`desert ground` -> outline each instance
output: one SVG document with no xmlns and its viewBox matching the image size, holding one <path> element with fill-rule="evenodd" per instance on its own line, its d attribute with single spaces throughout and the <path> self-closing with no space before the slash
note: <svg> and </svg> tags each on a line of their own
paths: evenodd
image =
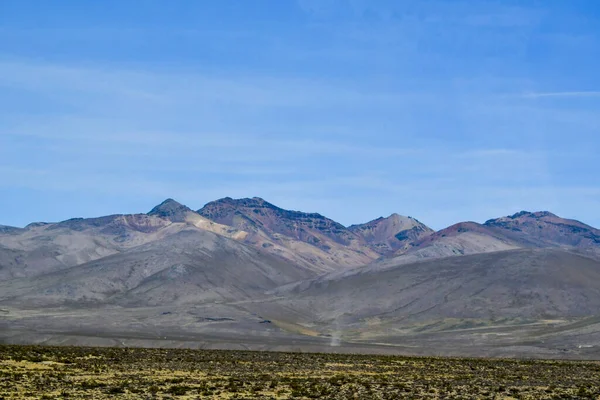
<svg viewBox="0 0 600 400">
<path fill-rule="evenodd" d="M 600 398 L 600 362 L 467 358 L 414 357 L 371 355 L 172 349 L 65 347 L 22 346 L 0 346 L 0 399 L 97 399 L 112 398 L 135 399 L 139 398 L 224 399 L 351 399 L 444 398 L 467 399 L 485 398 L 502 399 L 519 399 Z"/>
</svg>

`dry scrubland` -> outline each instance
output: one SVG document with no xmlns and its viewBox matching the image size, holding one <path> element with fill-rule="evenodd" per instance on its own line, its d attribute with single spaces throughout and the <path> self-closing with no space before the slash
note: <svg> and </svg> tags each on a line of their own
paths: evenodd
<svg viewBox="0 0 600 400">
<path fill-rule="evenodd" d="M 527 399 L 600 398 L 600 363 L 477 359 L 416 358 L 393 356 L 350 355 L 156 349 L 46 347 L 24 346 L 0 346 L 0 398 L 8 399 L 17 398 L 188 398 L 283 399 L 287 398 L 374 399 L 418 398 L 508 398 Z"/>
</svg>

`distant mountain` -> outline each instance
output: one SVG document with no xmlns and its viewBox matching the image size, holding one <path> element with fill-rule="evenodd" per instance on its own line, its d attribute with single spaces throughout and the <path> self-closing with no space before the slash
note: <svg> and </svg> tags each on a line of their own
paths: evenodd
<svg viewBox="0 0 600 400">
<path fill-rule="evenodd" d="M 367 243 L 375 250 L 384 255 L 388 255 L 401 249 L 405 249 L 413 242 L 430 235 L 434 232 L 433 230 L 414 218 L 402 216 L 395 213 L 386 218 L 381 217 L 367 223 L 350 226 L 348 229 L 364 238 Z"/>
<path fill-rule="evenodd" d="M 238 240 L 242 240 L 247 236 L 247 232 L 242 231 L 226 225 L 219 224 L 202 216 L 188 207 L 179 203 L 174 200 L 169 198 L 152 209 L 147 215 L 161 218 L 176 223 L 183 223 L 190 224 L 198 228 L 212 232 Z"/>
<path fill-rule="evenodd" d="M 405 262 L 410 262 L 422 259 L 447 257 L 451 256 L 476 254 L 524 248 L 558 248 L 577 249 L 584 252 L 595 247 L 600 247 L 600 231 L 580 222 L 561 218 L 549 212 L 529 212 L 523 211 L 511 216 L 488 220 L 486 223 L 464 222 L 456 224 L 410 243 L 410 245 L 396 252 L 395 255 Z M 383 264 L 388 265 L 397 261 L 384 260 Z M 591 254 L 596 252 L 592 249 Z"/>
<path fill-rule="evenodd" d="M 226 198 L 209 203 L 197 212 L 169 198 L 146 214 L 112 215 L 96 218 L 76 218 L 56 223 L 31 223 L 24 228 L 0 227 L 0 342 L 47 341 L 51 338 L 57 343 L 94 343 L 97 336 L 125 346 L 121 338 L 152 340 L 134 345 L 160 345 L 167 335 L 174 345 L 207 339 L 220 345 L 226 337 L 245 348 L 249 343 L 266 349 L 276 339 L 283 350 L 306 350 L 306 343 L 337 346 L 341 341 L 356 346 L 363 344 L 393 351 L 405 350 L 439 354 L 505 355 L 542 354 L 561 356 L 565 347 L 571 357 L 584 353 L 593 358 L 600 347 L 600 316 L 600 230 L 547 212 L 524 212 L 479 223 L 463 221 L 435 233 L 416 219 L 395 214 L 348 228 L 319 214 L 285 210 L 259 198 L 236 199 Z"/>
<path fill-rule="evenodd" d="M 147 215 L 152 216 L 157 216 L 166 219 L 170 220 L 172 222 L 185 222 L 190 214 L 194 212 L 188 207 L 179 203 L 173 199 L 169 198 L 164 201 L 160 204 L 153 208 Z"/>
<path fill-rule="evenodd" d="M 286 318 L 279 310 L 285 310 L 286 315 L 303 316 L 294 321 L 309 326 L 321 326 L 323 330 L 332 329 L 348 330 L 348 335 L 376 340 L 380 336 L 413 330 L 419 333 L 483 326 L 523 324 L 549 320 L 567 320 L 597 315 L 600 304 L 600 262 L 559 249 L 520 249 L 507 251 L 423 261 L 413 264 L 397 264 L 383 270 L 358 271 L 342 276 L 328 275 L 303 282 L 285 286 L 275 291 L 277 305 L 271 305 L 271 318 Z"/>
<path fill-rule="evenodd" d="M 197 212 L 214 221 L 227 225 L 232 225 L 251 232 L 261 231 L 270 236 L 283 235 L 312 244 L 328 251 L 328 245 L 320 240 L 325 237 L 334 242 L 346 246 L 350 246 L 359 241 L 359 237 L 340 224 L 317 213 L 307 213 L 282 209 L 258 197 L 253 198 L 237 199 L 226 198 L 209 203 Z"/>
<path fill-rule="evenodd" d="M 242 240 L 247 233 L 210 221 L 176 202 L 169 200 L 154 208 L 150 214 L 113 215 L 96 218 L 76 218 L 56 223 L 30 223 L 26 228 L 0 233 L 0 260 L 6 260 L 0 267 L 0 279 L 38 275 L 74 266 L 115 254 L 140 245 L 161 240 L 182 230 L 191 228 L 217 233 L 223 236 Z"/>
<path fill-rule="evenodd" d="M 524 247 L 543 247 L 568 246 L 581 248 L 593 246 L 600 246 L 600 230 L 574 220 L 561 218 L 547 211 L 541 212 L 531 212 L 523 211 L 510 216 L 496 219 L 492 219 L 485 222 L 484 226 L 493 228 L 502 233 L 507 237 L 519 243 Z"/>
<path fill-rule="evenodd" d="M 18 233 L 23 230 L 20 228 L 10 226 L 0 225 L 0 234 L 11 234 Z"/>
<path fill-rule="evenodd" d="M 311 272 L 233 240 L 214 233 L 188 227 L 159 241 L 138 246 L 110 256 L 74 267 L 32 278 L 18 279 L 0 284 L 0 300 L 12 304 L 48 305 L 77 304 L 80 308 L 86 304 L 152 305 L 179 304 L 246 300 L 259 297 L 266 291 L 287 283 L 314 276 Z"/>
<path fill-rule="evenodd" d="M 461 222 L 422 238 L 413 242 L 408 246 L 398 251 L 395 255 L 409 256 L 408 260 L 414 260 L 430 258 L 441 258 L 450 256 L 474 254 L 508 250 L 520 248 L 519 244 L 492 228 L 473 222 Z"/>
<path fill-rule="evenodd" d="M 240 199 L 224 198 L 207 204 L 197 212 L 203 216 L 218 223 L 231 226 L 249 233 L 246 241 L 273 253 L 297 262 L 318 267 L 325 271 L 338 267 L 357 266 L 366 264 L 374 260 L 379 256 L 368 244 L 363 237 L 338 223 L 317 213 L 307 213 L 282 209 L 258 197 Z"/>
</svg>

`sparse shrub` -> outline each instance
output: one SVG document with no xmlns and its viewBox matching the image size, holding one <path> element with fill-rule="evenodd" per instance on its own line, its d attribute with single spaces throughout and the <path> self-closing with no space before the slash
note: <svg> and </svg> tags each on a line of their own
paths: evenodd
<svg viewBox="0 0 600 400">
<path fill-rule="evenodd" d="M 186 395 L 188 391 L 192 389 L 191 387 L 181 385 L 177 385 L 175 386 L 171 386 L 167 391 L 167 393 L 172 394 L 177 396 Z"/>
<path fill-rule="evenodd" d="M 107 391 L 108 394 L 120 394 L 125 393 L 125 388 L 121 386 L 116 386 L 109 388 Z"/>
<path fill-rule="evenodd" d="M 105 387 L 106 385 L 105 383 L 96 381 L 96 380 L 91 379 L 89 380 L 83 381 L 81 384 L 82 389 L 93 389 L 101 387 Z"/>
</svg>

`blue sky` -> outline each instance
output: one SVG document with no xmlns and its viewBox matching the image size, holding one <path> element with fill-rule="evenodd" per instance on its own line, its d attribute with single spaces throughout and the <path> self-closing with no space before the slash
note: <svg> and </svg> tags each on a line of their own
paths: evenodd
<svg viewBox="0 0 600 400">
<path fill-rule="evenodd" d="M 104 1 L 100 2 L 4 0 L 0 2 L 0 224 L 22 226 L 33 221 L 52 221 L 117 213 L 145 212 L 169 196 L 196 209 L 216 198 L 260 196 L 284 208 L 318 212 L 348 225 L 395 213 L 414 216 L 437 229 L 462 220 L 482 221 L 522 210 L 547 210 L 600 227 L 600 3 L 595 0 L 494 1 L 456 0 L 423 1 L 334 0 Z"/>
</svg>

